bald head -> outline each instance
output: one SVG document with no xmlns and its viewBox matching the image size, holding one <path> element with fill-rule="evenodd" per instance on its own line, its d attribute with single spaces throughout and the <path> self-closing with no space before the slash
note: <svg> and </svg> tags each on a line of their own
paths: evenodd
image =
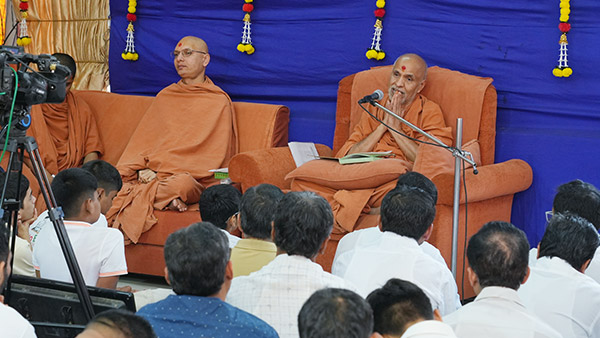
<svg viewBox="0 0 600 338">
<path fill-rule="evenodd" d="M 403 113 L 414 101 L 419 93 L 424 88 L 427 70 L 427 64 L 419 55 L 410 53 L 398 57 L 393 66 L 392 69 L 388 91 L 389 100 L 392 105 L 392 109 L 397 113 Z"/>
<path fill-rule="evenodd" d="M 208 53 L 208 47 L 206 43 L 203 39 L 193 36 L 186 36 L 180 40 L 177 46 L 179 47 L 184 45 L 185 44 L 186 44 L 195 50 L 202 51 Z"/>
<path fill-rule="evenodd" d="M 206 81 L 205 72 L 206 68 L 210 61 L 210 56 L 208 52 L 208 47 L 205 41 L 197 37 L 191 36 L 186 36 L 179 41 L 176 46 L 173 54 L 176 55 L 174 59 L 174 65 L 183 83 L 187 85 L 198 84 L 204 83 Z"/>
<path fill-rule="evenodd" d="M 410 60 L 414 62 L 417 67 L 421 72 L 419 75 L 422 79 L 423 80 L 425 80 L 427 75 L 427 69 L 428 67 L 426 62 L 422 57 L 417 54 L 412 53 L 408 53 L 402 55 L 397 58 L 394 64 L 395 67 L 400 61 L 405 60 Z"/>
</svg>

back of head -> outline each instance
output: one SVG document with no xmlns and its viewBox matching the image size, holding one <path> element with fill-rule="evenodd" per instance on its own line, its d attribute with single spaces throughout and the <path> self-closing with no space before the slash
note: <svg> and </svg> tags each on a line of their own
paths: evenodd
<svg viewBox="0 0 600 338">
<path fill-rule="evenodd" d="M 597 231 L 590 222 L 579 216 L 567 212 L 563 214 L 556 214 L 550 219 L 543 237 L 540 243 L 538 254 L 539 258 L 546 257 L 557 257 L 562 259 L 569 263 L 575 270 L 580 270 L 585 262 L 593 258 L 594 254 L 600 243 Z"/>
<path fill-rule="evenodd" d="M 556 213 L 562 213 L 569 212 L 584 218 L 594 225 L 595 229 L 600 229 L 600 192 L 596 187 L 589 183 L 584 182 L 580 180 L 574 180 L 558 187 L 553 203 L 553 211 Z"/>
<path fill-rule="evenodd" d="M 523 281 L 527 273 L 529 249 L 529 244 L 524 232 L 509 223 L 496 221 L 487 223 L 475 234 L 470 238 L 467 249 L 467 256 L 471 267 L 477 276 L 481 287 L 494 286 L 500 286 L 517 290 Z"/>
<path fill-rule="evenodd" d="M 435 205 L 431 196 L 423 190 L 417 187 L 412 187 L 401 185 L 386 194 L 382 202 L 381 209 L 381 227 L 382 231 L 390 231 L 402 236 L 409 237 L 418 240 L 423 236 L 435 218 Z"/>
<path fill-rule="evenodd" d="M 72 78 L 75 78 L 77 69 L 75 60 L 68 54 L 62 53 L 55 53 L 51 55 L 55 57 L 57 57 L 56 58 L 60 64 L 66 66 L 70 70 Z"/>
<path fill-rule="evenodd" d="M 327 288 L 315 292 L 304 304 L 301 309 L 298 316 L 298 323 L 299 333 L 301 338 L 319 338 L 323 337 L 344 338 L 369 338 L 373 330 L 373 313 L 368 303 L 361 297 L 357 294 L 349 290 L 331 288 Z"/>
<path fill-rule="evenodd" d="M 276 206 L 284 195 L 282 191 L 276 186 L 268 184 L 263 184 L 252 187 L 245 192 L 242 197 L 240 206 L 241 224 L 242 230 L 246 236 L 261 239 L 270 239 L 272 227 L 271 224 L 273 220 Z"/>
<path fill-rule="evenodd" d="M 147 320 L 128 311 L 119 309 L 110 309 L 102 312 L 96 315 L 87 325 L 85 330 L 77 337 L 97 337 L 100 335 L 107 337 L 140 338 L 154 338 L 156 336 L 151 326 Z M 95 334 L 89 332 L 93 330 Z"/>
<path fill-rule="evenodd" d="M 90 198 L 94 198 L 98 184 L 96 178 L 89 172 L 80 168 L 69 168 L 58 173 L 52 181 L 51 188 L 53 192 L 58 206 L 62 207 L 65 218 L 71 218 L 75 217 L 79 214 L 81 206 L 86 199 Z"/>
<path fill-rule="evenodd" d="M 238 211 L 242 195 L 240 191 L 233 186 L 228 184 L 219 184 L 207 188 L 200 196 L 199 207 L 202 221 L 209 222 L 222 229 L 226 229 L 227 225 L 227 220 Z"/>
<path fill-rule="evenodd" d="M 85 170 L 90 172 L 97 180 L 99 188 L 102 188 L 108 192 L 113 191 L 119 191 L 122 187 L 123 183 L 120 175 L 117 169 L 111 164 L 105 161 L 101 160 L 94 160 L 86 162 L 81 168 Z"/>
<path fill-rule="evenodd" d="M 30 184 L 26 176 L 21 175 L 21 180 L 19 185 L 18 178 L 19 180 L 18 173 L 12 173 L 9 178 L 9 180 L 6 185 L 5 199 L 12 199 L 16 200 L 18 198 L 21 203 L 24 201 L 28 189 Z M 6 177 L 6 173 L 2 172 L 0 175 L 0 188 L 4 185 Z M 10 213 L 5 209 L 3 220 L 7 223 L 9 221 Z"/>
<path fill-rule="evenodd" d="M 323 243 L 330 235 L 333 225 L 333 216 L 331 208 L 328 202 L 320 196 L 312 192 L 303 191 L 301 192 L 291 192 L 286 194 L 281 200 L 277 206 L 274 219 L 274 242 L 279 249 L 290 255 L 299 255 L 308 258 L 312 258 L 316 256 Z"/>
<path fill-rule="evenodd" d="M 392 278 L 381 288 L 375 290 L 368 295 L 367 300 L 373 310 L 374 320 L 374 331 L 382 335 L 395 335 L 400 337 L 409 326 L 409 324 L 420 321 L 433 319 L 433 311 L 431 303 L 429 299 L 426 295 L 419 287 L 408 281 Z"/>
<path fill-rule="evenodd" d="M 164 248 L 164 255 L 170 283 L 175 293 L 181 295 L 210 296 L 216 294 L 224 283 L 226 266 L 229 260 L 229 248 L 227 236 L 214 225 L 208 222 L 199 222 L 174 232 L 167 238 Z"/>
<path fill-rule="evenodd" d="M 403 174 L 399 177 L 397 182 L 396 187 L 398 187 L 402 185 L 412 187 L 416 187 L 421 189 L 427 193 L 432 197 L 434 204 L 437 203 L 438 196 L 438 192 L 437 188 L 433 182 L 428 178 L 422 174 L 414 171 L 410 171 Z"/>
</svg>

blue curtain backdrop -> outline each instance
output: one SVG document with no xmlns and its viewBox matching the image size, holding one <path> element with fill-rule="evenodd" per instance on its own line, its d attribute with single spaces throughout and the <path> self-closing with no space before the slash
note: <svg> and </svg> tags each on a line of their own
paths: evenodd
<svg viewBox="0 0 600 338">
<path fill-rule="evenodd" d="M 243 0 L 204 0 L 200 1 L 162 0 L 139 0 L 136 25 L 136 48 L 141 58 L 136 62 L 123 61 L 120 55 L 125 46 L 127 0 L 111 0 L 112 19 L 110 51 L 111 86 L 115 93 L 154 95 L 162 88 L 178 80 L 169 53 L 184 35 L 196 35 L 206 40 L 212 54 L 207 74 L 235 100 L 284 104 L 291 108 L 290 141 L 310 141 L 332 145 L 335 123 L 336 93 L 338 81 L 345 76 L 374 66 L 391 64 L 396 56 L 406 52 L 415 52 L 423 56 L 429 63 L 475 75 L 492 77 L 498 94 L 496 162 L 521 157 L 533 167 L 534 180 L 531 188 L 515 196 L 511 222 L 526 231 L 532 244 L 537 244 L 543 234 L 545 224 L 544 211 L 550 210 L 556 186 L 578 177 L 600 187 L 600 2 L 595 0 L 576 0 L 571 2 L 571 18 L 572 30 L 569 34 L 569 64 L 575 71 L 570 78 L 555 78 L 551 73 L 559 54 L 559 1 L 435 0 L 387 0 L 382 39 L 387 58 L 379 62 L 366 59 L 365 53 L 370 44 L 373 32 L 375 1 L 256 0 L 252 20 L 252 38 L 257 52 L 250 57 L 235 50 L 242 34 Z"/>
</svg>

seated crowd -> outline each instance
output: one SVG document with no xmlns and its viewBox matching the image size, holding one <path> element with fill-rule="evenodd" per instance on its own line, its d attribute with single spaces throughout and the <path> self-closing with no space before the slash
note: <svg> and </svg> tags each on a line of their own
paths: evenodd
<svg viewBox="0 0 600 338">
<path fill-rule="evenodd" d="M 172 290 L 142 297 L 145 291 L 134 292 L 139 311 L 135 314 L 118 310 L 99 313 L 79 336 L 84 337 L 390 337 L 403 338 L 414 337 L 600 337 L 600 279 L 595 268 L 599 265 L 600 192 L 592 185 L 578 180 L 560 186 L 553 205 L 553 213 L 539 247 L 530 251 L 525 234 L 508 222 L 487 222 L 469 241 L 465 252 L 468 259 L 467 279 L 477 295 L 471 303 L 461 305 L 456 282 L 440 252 L 428 240 L 432 232 L 438 192 L 435 185 L 423 175 L 408 171 L 395 182 L 367 192 L 342 194 L 319 188 L 284 193 L 273 185 L 263 184 L 250 188 L 243 194 L 231 184 L 216 184 L 206 169 L 226 164 L 237 148 L 231 99 L 204 74 L 210 58 L 205 41 L 187 36 L 174 48 L 174 64 L 182 80 L 160 92 L 146 122 L 156 124 L 175 97 L 194 97 L 186 107 L 207 105 L 220 114 L 195 118 L 204 124 L 215 123 L 214 130 L 196 130 L 192 146 L 181 141 L 179 129 L 167 143 L 140 127 L 132 138 L 142 140 L 137 144 L 130 143 L 117 167 L 98 159 L 103 148 L 90 146 L 69 164 L 63 162 L 50 183 L 58 205 L 63 209 L 65 226 L 86 285 L 116 289 L 119 277 L 128 273 L 124 245 L 157 222 L 152 213 L 155 208 L 182 212 L 197 202 L 202 220 L 170 234 L 164 244 L 165 278 Z M 0 226 L 0 286 L 3 291 L 11 272 L 62 281 L 72 282 L 49 212 L 36 215 L 36 196 L 24 175 L 19 182 L 14 176 L 6 185 L 6 198 L 21 199 L 17 222 L 14 260 L 9 249 L 10 229 Z M 394 62 L 385 106 L 447 142 L 451 138 L 438 105 L 421 95 L 427 75 L 427 63 L 416 54 L 405 54 Z M 409 163 L 415 158 L 418 143 L 399 136 L 387 128 L 404 130 L 397 121 L 375 111 L 391 128 L 372 121 L 366 114 L 343 149 L 343 154 L 365 151 L 391 150 Z M 379 214 L 379 226 L 348 233 L 339 243 L 330 274 L 314 261 L 319 254 L 324 253 L 333 229 L 350 229 L 362 213 Z M 0 327 L 18 337 L 35 337 L 33 327 L 12 308 L 0 305 Z M 190 149 L 205 151 L 207 162 L 198 167 L 196 161 L 180 162 L 180 155 Z"/>
</svg>

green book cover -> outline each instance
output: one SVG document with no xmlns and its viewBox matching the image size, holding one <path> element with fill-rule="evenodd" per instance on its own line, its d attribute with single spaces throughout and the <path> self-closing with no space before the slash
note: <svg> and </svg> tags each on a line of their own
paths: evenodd
<svg viewBox="0 0 600 338">
<path fill-rule="evenodd" d="M 356 153 L 350 154 L 338 159 L 340 164 L 345 164 L 362 163 L 375 161 L 384 158 L 388 157 L 393 156 L 392 151 L 387 151 L 385 152 L 366 152 Z"/>
</svg>

